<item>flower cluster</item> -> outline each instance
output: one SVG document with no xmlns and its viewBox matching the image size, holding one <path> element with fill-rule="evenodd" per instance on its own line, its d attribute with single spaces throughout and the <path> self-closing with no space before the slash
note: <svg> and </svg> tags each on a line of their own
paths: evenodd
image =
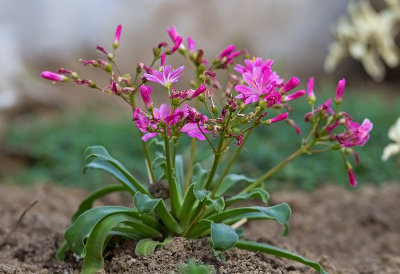
<svg viewBox="0 0 400 274">
<path fill-rule="evenodd" d="M 90 196 L 91 201 L 95 198 L 114 191 L 129 191 L 133 196 L 135 208 L 131 209 L 113 207 L 86 209 L 87 201 L 76 213 L 77 218 L 65 234 L 67 247 L 81 256 L 93 257 L 98 250 L 91 249 L 93 242 L 104 236 L 95 234 L 96 228 L 105 224 L 115 224 L 117 235 L 141 237 L 143 241 L 176 235 L 191 238 L 210 237 L 214 249 L 225 250 L 234 246 L 245 249 L 256 250 L 290 258 L 304 263 L 324 273 L 320 265 L 283 250 L 277 251 L 269 246 L 240 240 L 235 228 L 247 220 L 258 219 L 275 220 L 284 226 L 286 235 L 288 228 L 288 219 L 291 213 L 290 208 L 286 203 L 270 207 L 247 207 L 231 209 L 230 206 L 242 200 L 257 198 L 266 203 L 269 196 L 262 184 L 288 163 L 299 156 L 327 151 L 341 151 L 352 187 L 358 184 L 347 155 L 355 155 L 358 163 L 358 155 L 352 147 L 363 146 L 368 140 L 373 125 L 367 118 L 361 124 L 355 123 L 350 115 L 339 110 L 345 86 L 345 79 L 340 80 L 337 86 L 334 108 L 330 99 L 315 108 L 314 78 L 309 79 L 306 90 L 297 90 L 301 80 L 295 76 L 286 81 L 272 68 L 274 60 L 257 57 L 249 58 L 247 51 L 239 50 L 232 44 L 226 47 L 210 61 L 204 59 L 204 52 L 191 37 L 187 37 L 186 44 L 175 28 L 171 27 L 167 32 L 172 41 L 172 47 L 163 41 L 153 48 L 153 60 L 150 64 L 138 63 L 134 75 L 122 72 L 117 62 L 116 50 L 119 46 L 122 26 L 118 25 L 111 52 L 102 46 L 96 48 L 107 59 L 81 60 L 82 65 L 100 69 L 106 73 L 109 84 L 101 88 L 92 80 L 80 77 L 78 73 L 65 69 L 59 69 L 57 73 L 46 71 L 41 74 L 43 78 L 56 82 L 74 82 L 80 85 L 85 84 L 94 89 L 118 96 L 132 107 L 132 121 L 140 132 L 150 185 L 140 182 L 102 147 L 90 147 L 86 152 L 86 168 L 96 168 L 111 172 L 124 187 L 107 187 Z M 299 149 L 255 180 L 229 172 L 241 151 L 246 150 L 245 145 L 254 130 L 259 127 L 269 126 L 285 120 L 299 135 L 303 132 L 290 116 L 293 109 L 290 105 L 292 101 L 306 94 L 312 110 L 305 115 L 305 120 L 312 124 L 311 129 L 299 144 Z M 193 69 L 195 77 L 184 90 L 178 87 L 184 80 L 185 65 L 174 68 L 168 62 L 169 56 L 177 53 L 183 55 Z M 212 164 L 209 170 L 204 170 L 200 163 L 195 162 L 197 141 L 203 141 L 210 149 Z M 161 138 L 162 152 L 158 151 L 154 160 L 148 148 L 152 142 L 146 142 L 152 138 Z M 182 153 L 188 148 L 179 146 L 182 135 L 191 138 L 190 157 L 184 161 Z M 85 258 L 83 268 L 89 273 L 98 269 L 101 262 Z M 158 184 L 164 184 L 165 180 L 168 185 L 163 196 L 153 191 Z M 233 190 L 233 185 L 241 180 L 248 183 L 245 188 Z M 218 81 L 222 72 L 228 80 L 225 87 Z M 153 246 L 162 245 L 151 240 Z M 122 222 L 124 229 L 118 229 Z M 235 192 L 228 196 L 226 192 Z M 162 101 L 160 105 L 153 103 Z"/>
</svg>

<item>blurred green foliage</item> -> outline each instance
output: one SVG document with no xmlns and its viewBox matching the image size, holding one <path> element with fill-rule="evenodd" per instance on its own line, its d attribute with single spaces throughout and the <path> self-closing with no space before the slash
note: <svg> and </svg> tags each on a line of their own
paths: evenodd
<svg viewBox="0 0 400 274">
<path fill-rule="evenodd" d="M 82 174 L 83 152 L 86 147 L 93 145 L 104 145 L 114 157 L 118 159 L 140 179 L 146 180 L 147 176 L 142 149 L 137 129 L 128 114 L 112 121 L 105 121 L 90 113 L 82 113 L 61 116 L 48 120 L 35 120 L 22 126 L 7 127 L 3 141 L 8 149 L 24 149 L 36 159 L 33 166 L 3 176 L 2 181 L 7 182 L 29 184 L 40 181 L 56 182 L 62 185 L 73 185 L 86 188 L 92 188 L 108 182 L 113 179 L 104 174 L 89 171 L 86 175 Z M 378 185 L 390 181 L 399 181 L 400 171 L 394 158 L 385 162 L 381 161 L 383 147 L 390 142 L 386 132 L 400 114 L 398 107 L 400 103 L 400 97 L 393 96 L 389 102 L 385 102 L 381 94 L 360 91 L 345 92 L 341 110 L 347 111 L 359 124 L 365 118 L 369 118 L 374 124 L 370 139 L 364 147 L 355 148 L 360 156 L 360 164 L 353 165 L 359 185 L 370 183 Z M 302 136 L 298 136 L 292 126 L 282 122 L 269 126 L 258 128 L 245 146 L 248 151 L 242 151 L 233 172 L 246 174 L 251 177 L 258 176 L 284 159 L 299 147 Z M 311 156 L 304 155 L 290 163 L 266 183 L 268 189 L 285 188 L 292 188 L 310 190 L 316 186 L 328 183 L 334 183 L 347 186 L 348 180 L 341 156 L 337 150 Z M 290 117 L 302 128 L 304 136 L 308 131 L 310 126 L 304 122 L 304 114 L 310 110 L 305 98 L 300 98 L 294 105 L 295 110 Z M 329 94 L 316 92 L 318 105 L 334 95 L 335 87 L 331 86 L 322 89 L 329 90 Z M 182 138 L 181 153 L 188 158 L 190 138 Z M 196 156 L 204 165 L 209 164 L 207 160 L 208 150 L 203 148 Z"/>
</svg>

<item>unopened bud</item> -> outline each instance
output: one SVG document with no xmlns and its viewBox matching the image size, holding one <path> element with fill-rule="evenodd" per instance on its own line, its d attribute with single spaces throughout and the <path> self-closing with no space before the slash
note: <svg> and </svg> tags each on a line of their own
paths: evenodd
<svg viewBox="0 0 400 274">
<path fill-rule="evenodd" d="M 218 114 L 219 111 L 217 106 L 213 106 L 212 111 L 215 115 L 219 115 Z"/>
<path fill-rule="evenodd" d="M 161 49 L 159 48 L 153 48 L 153 54 L 155 58 L 159 58 L 161 54 Z"/>
<path fill-rule="evenodd" d="M 74 71 L 71 75 L 71 77 L 74 81 L 75 80 L 79 79 L 79 75 L 75 72 Z"/>
</svg>

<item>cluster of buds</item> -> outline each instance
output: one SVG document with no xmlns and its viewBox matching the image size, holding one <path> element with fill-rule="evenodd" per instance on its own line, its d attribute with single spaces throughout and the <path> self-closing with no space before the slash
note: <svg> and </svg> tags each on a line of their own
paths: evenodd
<svg viewBox="0 0 400 274">
<path fill-rule="evenodd" d="M 119 47 L 121 31 L 120 24 L 116 32 L 112 52 L 107 51 L 103 46 L 97 46 L 98 51 L 106 55 L 107 61 L 102 59 L 88 60 L 81 60 L 82 65 L 103 69 L 110 79 L 108 87 L 100 88 L 91 80 L 80 78 L 77 73 L 62 68 L 56 73 L 46 71 L 42 73 L 42 77 L 57 82 L 65 82 L 71 80 L 79 84 L 84 84 L 121 97 L 132 106 L 133 114 L 133 121 L 142 134 L 142 142 L 158 136 L 166 140 L 176 140 L 182 135 L 208 142 L 215 154 L 228 150 L 230 142 L 236 140 L 235 147 L 243 148 L 246 140 L 255 127 L 270 125 L 285 120 L 301 135 L 301 130 L 289 116 L 290 109 L 289 102 L 307 94 L 309 103 L 313 110 L 305 115 L 305 120 L 313 124 L 313 130 L 303 142 L 303 147 L 308 151 L 313 145 L 331 141 L 331 149 L 339 150 L 346 154 L 353 154 L 351 147 L 365 145 L 373 124 L 367 119 L 360 125 L 352 121 L 351 117 L 346 113 L 337 111 L 341 103 L 345 84 L 345 79 L 339 80 L 335 99 L 336 107 L 334 111 L 331 107 L 331 99 L 314 109 L 316 98 L 313 88 L 314 78 L 309 79 L 306 90 L 295 90 L 301 81 L 296 76 L 285 81 L 272 68 L 274 62 L 270 59 L 264 61 L 261 57 L 248 58 L 246 51 L 237 51 L 234 45 L 230 45 L 224 49 L 210 62 L 204 59 L 203 50 L 197 48 L 197 44 L 191 37 L 187 37 L 187 45 L 183 45 L 183 39 L 173 26 L 167 31 L 174 45 L 170 48 L 166 42 L 161 42 L 153 50 L 153 60 L 151 64 L 138 63 L 135 77 L 131 77 L 128 73 L 122 74 L 116 62 L 115 50 Z M 190 89 L 178 90 L 175 85 L 183 76 L 184 66 L 175 69 L 167 63 L 166 57 L 178 52 L 189 60 L 195 72 L 195 80 L 190 82 Z M 155 108 L 151 95 L 153 88 L 152 84 L 162 86 L 168 94 L 166 102 Z M 220 70 L 227 72 L 229 80 L 224 90 L 216 78 Z M 349 174 L 351 186 L 357 184 L 350 163 L 345 159 L 345 166 Z M 139 108 L 134 95 L 139 89 L 145 108 Z M 240 55 L 244 57 L 243 64 L 235 64 Z M 336 133 L 338 126 L 346 126 L 344 131 Z M 213 143 L 219 137 L 219 141 L 218 150 Z M 221 101 L 219 108 L 214 102 Z M 155 64 L 159 59 L 160 64 L 157 68 Z"/>
<path fill-rule="evenodd" d="M 361 124 L 356 123 L 350 115 L 344 112 L 339 112 L 339 107 L 342 101 L 342 98 L 345 86 L 345 79 L 340 80 L 337 86 L 335 100 L 336 107 L 334 111 L 331 107 L 332 99 L 329 99 L 315 109 L 314 108 L 314 103 L 316 98 L 313 89 L 314 79 L 310 78 L 308 82 L 307 89 L 310 104 L 314 110 L 306 114 L 305 117 L 305 121 L 312 123 L 315 130 L 314 134 L 317 136 L 317 141 L 323 144 L 327 144 L 328 141 L 333 142 L 330 149 L 335 150 L 339 149 L 343 155 L 345 169 L 348 173 L 349 177 L 350 185 L 356 186 L 357 184 L 351 165 L 345 156 L 346 154 L 355 155 L 357 164 L 359 160 L 359 155 L 351 148 L 355 146 L 363 146 L 369 139 L 369 134 L 372 129 L 373 125 L 369 119 L 365 119 Z M 337 128 L 344 125 L 345 130 L 337 132 Z"/>
</svg>

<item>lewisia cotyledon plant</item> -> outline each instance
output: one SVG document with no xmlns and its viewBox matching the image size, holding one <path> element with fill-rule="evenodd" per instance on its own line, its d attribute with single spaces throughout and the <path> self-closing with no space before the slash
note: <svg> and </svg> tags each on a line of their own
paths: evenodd
<svg viewBox="0 0 400 274">
<path fill-rule="evenodd" d="M 366 118 L 360 125 L 347 113 L 340 110 L 345 83 L 344 79 L 339 81 L 333 107 L 331 98 L 315 108 L 314 78 L 309 79 L 306 90 L 295 90 L 301 81 L 296 76 L 284 81 L 273 68 L 273 60 L 259 57 L 249 58 L 246 51 L 236 51 L 235 45 L 230 45 L 223 50 L 211 61 L 205 59 L 203 51 L 190 36 L 185 47 L 182 38 L 173 26 L 168 30 L 173 46 L 161 41 L 153 50 L 153 61 L 149 64 L 139 62 L 133 76 L 129 73 L 123 73 L 117 63 L 116 49 L 119 45 L 122 26 L 118 25 L 111 52 L 100 46 L 96 47 L 104 57 L 93 60 L 80 60 L 84 66 L 91 66 L 104 71 L 109 84 L 100 88 L 95 82 L 67 69 L 59 69 L 56 73 L 45 71 L 41 77 L 56 82 L 72 82 L 120 97 L 131 106 L 133 123 L 140 133 L 149 180 L 140 181 L 132 174 L 102 146 L 91 146 L 85 152 L 85 170 L 89 168 L 101 169 L 115 176 L 119 183 L 105 186 L 96 191 L 84 200 L 72 218 L 72 223 L 65 233 L 66 242 L 58 249 L 57 258 L 62 259 L 68 249 L 83 258 L 82 273 L 94 273 L 105 265 L 101 254 L 112 236 L 137 240 L 136 253 L 140 255 L 149 254 L 175 236 L 190 238 L 208 237 L 214 250 L 223 251 L 233 247 L 268 253 L 298 261 L 325 273 L 320 264 L 308 260 L 296 254 L 265 244 L 248 241 L 240 237 L 237 230 L 241 224 L 256 219 L 274 220 L 283 226 L 285 236 L 288 232 L 288 220 L 291 214 L 290 206 L 285 203 L 267 207 L 269 195 L 263 186 L 264 182 L 291 161 L 302 154 L 312 154 L 327 151 L 338 151 L 343 155 L 344 169 L 348 172 L 350 184 L 355 186 L 357 182 L 348 157 L 353 155 L 358 163 L 358 155 L 352 148 L 366 144 L 373 124 Z M 297 151 L 256 179 L 240 174 L 229 173 L 231 168 L 256 128 L 269 126 L 286 121 L 299 135 L 303 132 L 290 117 L 290 102 L 306 96 L 311 109 L 304 119 L 311 124 L 311 130 L 303 138 Z M 129 192 L 133 197 L 133 207 L 109 206 L 92 207 L 94 200 L 116 191 Z M 179 90 L 176 85 L 182 78 L 185 69 L 183 65 L 175 69 L 167 63 L 169 56 L 176 53 L 182 54 L 194 70 L 195 78 L 186 89 Z M 208 170 L 195 159 L 196 150 L 204 149 L 204 145 L 209 147 L 211 164 Z M 260 199 L 266 205 L 241 207 L 236 203 L 251 199 Z M 156 102 L 163 102 L 155 107 L 153 103 L 154 96 L 153 88 L 163 90 Z M 190 148 L 180 146 L 180 138 L 191 138 Z M 224 88 L 217 79 L 227 76 L 228 81 Z M 187 149 L 190 153 L 187 158 L 181 154 Z M 159 145 L 149 150 L 155 142 Z M 157 150 L 155 156 L 149 152 Z"/>
</svg>

